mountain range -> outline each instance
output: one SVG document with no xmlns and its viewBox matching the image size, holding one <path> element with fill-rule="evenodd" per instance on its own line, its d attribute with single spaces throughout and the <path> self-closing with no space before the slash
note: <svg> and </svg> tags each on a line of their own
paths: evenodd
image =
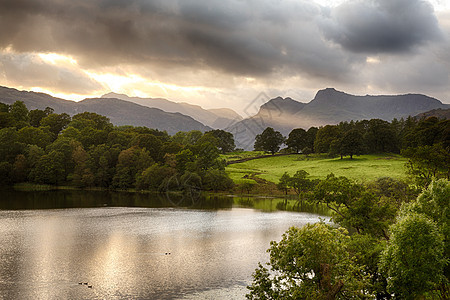
<svg viewBox="0 0 450 300">
<path fill-rule="evenodd" d="M 450 104 L 445 104 L 434 98 L 419 94 L 414 94 L 379 96 L 355 96 L 330 88 L 318 91 L 314 99 L 307 103 L 297 101 L 293 99 L 277 97 L 260 106 L 257 114 L 245 119 L 231 109 L 214 109 L 206 110 L 199 106 L 186 103 L 179 103 L 160 98 L 141 98 L 112 93 L 106 94 L 99 98 L 91 98 L 77 102 L 53 97 L 47 94 L 23 91 L 5 87 L 0 87 L 0 102 L 11 104 L 18 100 L 23 101 L 29 109 L 44 109 L 49 106 L 54 109 L 56 113 L 67 113 L 71 115 L 87 111 L 93 112 L 106 116 L 116 125 L 125 125 L 142 126 L 164 130 L 171 134 L 181 131 L 199 130 L 203 132 L 216 128 L 225 130 L 233 133 L 238 148 L 252 149 L 255 137 L 267 127 L 272 127 L 287 136 L 293 128 L 302 128 L 307 129 L 313 126 L 317 127 L 328 124 L 336 124 L 342 121 L 358 120 L 378 118 L 388 121 L 392 119 L 418 115 L 433 110 L 439 111 L 450 109 Z"/>
<path fill-rule="evenodd" d="M 225 129 L 234 134 L 237 147 L 245 149 L 252 149 L 256 135 L 261 133 L 267 127 L 272 127 L 287 136 L 293 128 L 302 128 L 307 129 L 313 126 L 321 126 L 329 124 L 336 124 L 342 121 L 360 120 L 377 118 L 388 121 L 397 118 L 412 116 L 435 109 L 450 109 L 450 104 L 445 104 L 434 98 L 419 94 L 414 94 L 379 96 L 354 96 L 331 88 L 327 88 L 317 92 L 316 96 L 308 103 L 299 102 L 289 98 L 276 97 L 261 106 L 259 112 L 254 116 L 243 120 Z"/>
<path fill-rule="evenodd" d="M 181 102 L 182 103 L 175 102 L 162 98 L 148 98 L 130 97 L 124 94 L 109 93 L 102 96 L 101 98 L 115 98 L 135 103 L 140 105 L 154 108 L 158 108 L 164 111 L 172 113 L 180 113 L 191 117 L 207 126 L 216 129 L 222 129 L 230 126 L 243 119 L 239 114 L 232 110 L 227 108 L 211 109 L 204 109 L 200 106 Z"/>
<path fill-rule="evenodd" d="M 124 125 L 143 126 L 160 130 L 165 130 L 170 134 L 174 134 L 179 131 L 199 130 L 203 132 L 213 129 L 205 125 L 189 116 L 184 115 L 180 113 L 169 113 L 157 108 L 152 108 L 140 105 L 127 101 L 114 98 L 97 98 L 87 99 L 77 102 L 53 97 L 47 94 L 41 93 L 22 91 L 5 87 L 0 87 L 0 102 L 11 104 L 18 100 L 23 101 L 29 110 L 36 109 L 44 109 L 49 106 L 54 109 L 55 113 L 66 113 L 73 115 L 87 111 L 96 113 L 108 117 L 114 125 Z"/>
</svg>

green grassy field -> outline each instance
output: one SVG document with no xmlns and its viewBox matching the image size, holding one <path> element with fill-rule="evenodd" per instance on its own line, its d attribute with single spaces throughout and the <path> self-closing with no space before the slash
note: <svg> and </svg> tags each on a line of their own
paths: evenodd
<svg viewBox="0 0 450 300">
<path fill-rule="evenodd" d="M 294 155 L 257 159 L 227 166 L 226 171 L 235 182 L 238 184 L 251 179 L 243 179 L 243 176 L 257 173 L 260 178 L 276 183 L 285 171 L 292 175 L 297 171 L 302 169 L 308 172 L 311 178 L 317 178 L 321 179 L 325 178 L 328 174 L 333 173 L 337 176 L 345 176 L 360 182 L 366 182 L 375 180 L 381 177 L 390 177 L 400 179 L 404 179 L 407 177 L 405 165 L 406 159 L 401 156 L 390 154 L 384 155 L 363 155 L 352 158 L 354 159 L 346 158 L 342 159 L 338 158 L 327 158 L 314 156 Z"/>
</svg>

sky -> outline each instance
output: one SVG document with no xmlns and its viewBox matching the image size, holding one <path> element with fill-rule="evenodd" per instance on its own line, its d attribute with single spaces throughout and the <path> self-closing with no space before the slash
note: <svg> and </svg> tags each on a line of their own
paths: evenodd
<svg viewBox="0 0 450 300">
<path fill-rule="evenodd" d="M 66 99 L 75 100 L 100 96 L 111 91 L 139 97 L 165 98 L 174 101 L 200 105 L 205 108 L 229 107 L 242 114 L 251 113 L 245 109 L 263 93 L 269 97 L 289 97 L 302 102 L 309 102 L 318 90 L 328 87 L 358 95 L 421 93 L 434 97 L 445 103 L 450 103 L 450 0 L 207 0 L 0 0 L 0 85 L 19 89 L 43 92 Z"/>
</svg>

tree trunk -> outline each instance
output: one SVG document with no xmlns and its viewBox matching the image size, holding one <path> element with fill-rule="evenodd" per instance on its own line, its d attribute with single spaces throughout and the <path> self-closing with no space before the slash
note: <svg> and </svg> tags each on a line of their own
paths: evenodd
<svg viewBox="0 0 450 300">
<path fill-rule="evenodd" d="M 332 267 L 328 264 L 321 264 L 321 278 L 319 283 L 321 288 L 323 292 L 323 299 L 326 300 L 334 300 L 344 285 L 344 283 L 340 280 L 333 285 L 331 285 L 331 269 Z"/>
</svg>

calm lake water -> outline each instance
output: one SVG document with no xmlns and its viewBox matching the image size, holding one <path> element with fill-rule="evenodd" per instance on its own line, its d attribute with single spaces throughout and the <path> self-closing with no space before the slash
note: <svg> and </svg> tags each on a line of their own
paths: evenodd
<svg viewBox="0 0 450 300">
<path fill-rule="evenodd" d="M 319 221 L 320 214 L 300 212 L 271 211 L 280 202 L 275 199 L 240 199 L 229 197 L 212 197 L 193 200 L 157 196 L 149 194 L 69 191 L 35 192 L 22 192 L 2 191 L 0 203 L 0 298 L 7 299 L 243 299 L 252 280 L 251 276 L 259 261 L 264 262 L 268 260 L 267 248 L 272 240 L 280 240 L 282 234 L 291 226 L 298 226 Z M 80 282 L 90 284 L 90 288 Z"/>
</svg>

